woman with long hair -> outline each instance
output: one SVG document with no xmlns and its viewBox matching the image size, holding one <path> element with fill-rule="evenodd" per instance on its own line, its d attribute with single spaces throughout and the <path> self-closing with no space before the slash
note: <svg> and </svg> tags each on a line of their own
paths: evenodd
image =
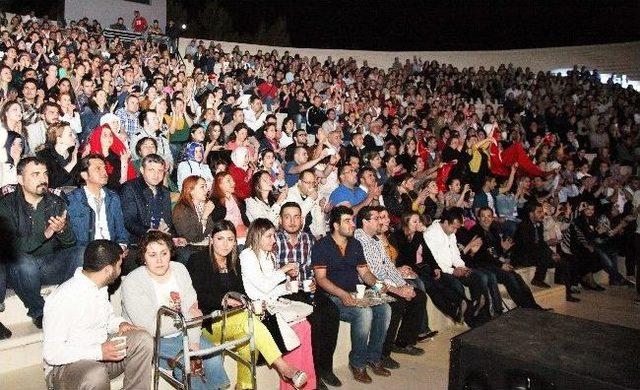
<svg viewBox="0 0 640 390">
<path fill-rule="evenodd" d="M 99 126 L 101 117 L 109 112 L 108 100 L 108 93 L 102 89 L 95 91 L 93 98 L 92 96 L 80 115 L 80 117 L 82 128 L 82 133 L 80 137 L 81 140 L 85 140 L 89 135 L 93 129 Z"/>
<path fill-rule="evenodd" d="M 166 306 L 178 311 L 188 320 L 203 315 L 198 303 L 197 295 L 188 272 L 184 265 L 171 261 L 173 246 L 171 235 L 158 231 L 150 231 L 140 245 L 140 261 L 144 266 L 139 267 L 127 275 L 121 283 L 123 316 L 131 323 L 144 329 L 152 335 L 156 334 L 156 313 L 161 306 Z M 191 373 L 191 389 L 220 389 L 228 387 L 229 381 L 222 364 L 221 354 L 191 360 L 193 368 L 199 359 L 202 369 Z M 165 316 L 161 322 L 161 337 L 159 350 L 161 367 L 169 370 L 171 360 L 176 358 L 185 346 L 173 320 Z M 189 349 L 194 351 L 211 348 L 212 344 L 204 337 L 199 328 L 188 328 Z M 180 380 L 182 372 L 174 369 L 173 376 Z"/>
<path fill-rule="evenodd" d="M 192 175 L 184 179 L 180 196 L 173 210 L 173 220 L 177 236 L 186 238 L 189 248 L 197 251 L 203 249 L 209 245 L 209 238 L 215 219 L 214 212 L 216 208 L 213 201 L 207 199 L 209 189 L 206 180 L 196 175 Z"/>
<path fill-rule="evenodd" d="M 212 161 L 223 160 L 228 160 L 230 152 L 226 151 L 223 127 L 220 122 L 214 121 L 207 124 L 204 143 L 205 145 L 205 160 L 209 165 Z"/>
<path fill-rule="evenodd" d="M 298 263 L 287 263 L 284 267 L 277 268 L 277 262 L 274 250 L 276 241 L 275 234 L 275 227 L 268 219 L 258 218 L 250 226 L 247 233 L 246 247 L 239 256 L 243 283 L 247 296 L 253 301 L 265 301 L 270 314 L 277 315 L 277 310 L 273 307 L 280 297 L 291 293 L 289 280 L 298 276 Z M 316 383 L 311 344 L 311 331 L 309 323 L 306 319 L 289 325 L 299 338 L 300 345 L 284 356 L 285 360 L 302 370 L 301 374 L 293 378 L 295 388 L 315 389 Z M 279 389 L 293 389 L 286 381 L 281 381 Z"/>
<path fill-rule="evenodd" d="M 7 134 L 7 138 L 4 149 L 5 149 L 7 158 L 2 167 L 2 179 L 0 182 L 0 187 L 7 185 L 13 185 L 17 184 L 17 176 L 16 167 L 21 158 L 24 154 L 25 148 L 24 149 L 25 143 L 24 138 L 19 134 L 13 131 L 9 131 Z"/>
<path fill-rule="evenodd" d="M 238 256 L 235 227 L 230 221 L 222 220 L 212 223 L 208 250 L 198 252 L 192 255 L 187 264 L 187 268 L 191 276 L 201 310 L 205 313 L 223 309 L 223 297 L 229 292 L 244 293 Z M 286 378 L 293 378 L 301 375 L 298 370 L 283 359 L 282 354 L 269 331 L 260 321 L 254 318 L 254 336 L 257 350 L 262 354 L 268 364 L 276 369 L 280 375 Z M 244 310 L 227 318 L 224 330 L 225 341 L 244 337 L 249 330 L 247 326 L 248 312 Z M 216 345 L 222 342 L 222 321 L 205 321 L 203 325 L 203 336 Z M 252 389 L 251 371 L 244 364 L 238 364 L 236 389 Z M 237 353 L 246 360 L 250 360 L 250 350 L 247 344 L 237 349 Z M 228 302 L 230 307 L 238 307 L 242 303 L 230 298 Z"/>
<path fill-rule="evenodd" d="M 23 119 L 23 111 L 20 103 L 15 100 L 5 102 L 0 111 L 0 130 L 7 132 L 9 131 L 13 131 L 23 136 L 26 136 L 26 130 L 23 126 L 22 117 Z"/>
<path fill-rule="evenodd" d="M 76 175 L 76 170 L 78 159 L 78 146 L 76 137 L 68 122 L 57 122 L 50 125 L 46 134 L 46 142 L 41 150 L 36 153 L 37 157 L 41 158 L 46 163 L 49 179 L 49 187 L 56 188 L 67 186 L 73 186 Z"/>
<path fill-rule="evenodd" d="M 274 189 L 272 180 L 270 175 L 267 171 L 261 170 L 252 175 L 251 186 L 251 196 L 245 200 L 246 206 L 246 214 L 249 221 L 252 222 L 259 218 L 265 218 L 269 220 L 276 226 L 279 222 L 279 215 L 281 206 L 285 202 L 287 194 L 286 186 L 282 192 L 277 193 Z"/>
<path fill-rule="evenodd" d="M 109 176 L 107 187 L 115 191 L 119 190 L 122 184 L 127 181 L 136 177 L 136 173 L 131 158 L 131 154 L 119 138 L 115 137 L 109 125 L 105 124 L 95 128 L 87 140 L 85 147 L 84 153 L 94 153 L 104 157 L 107 173 Z"/>
<path fill-rule="evenodd" d="M 242 245 L 245 239 L 249 222 L 246 216 L 245 202 L 237 198 L 235 194 L 235 182 L 229 172 L 224 171 L 216 174 L 214 180 L 211 197 L 217 210 L 216 215 L 220 217 L 215 220 L 224 219 L 232 222 L 236 228 L 238 243 Z"/>
</svg>

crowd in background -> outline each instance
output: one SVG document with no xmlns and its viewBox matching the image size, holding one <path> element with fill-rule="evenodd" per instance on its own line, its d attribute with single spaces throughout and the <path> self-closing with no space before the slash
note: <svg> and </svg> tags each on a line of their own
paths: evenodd
<svg viewBox="0 0 640 390">
<path fill-rule="evenodd" d="M 501 315 L 508 308 L 497 286 L 503 284 L 514 305 L 542 310 L 515 267 L 536 266 L 532 286 L 550 288 L 546 270 L 556 268 L 555 283 L 564 284 L 567 301 L 578 302 L 580 289 L 604 291 L 593 275 L 604 269 L 612 286 L 635 286 L 640 239 L 640 94 L 600 78 L 597 72 L 576 66 L 564 76 L 509 65 L 460 69 L 420 58 L 398 60 L 388 69 L 379 69 L 349 58 L 304 58 L 295 53 L 223 51 L 220 45 L 191 40 L 181 61 L 162 43 L 142 39 L 129 43 L 106 39 L 97 25 L 83 19 L 64 28 L 44 19 L 14 16 L 0 28 L 0 160 L 1 168 L 0 228 L 10 244 L 0 264 L 0 308 L 8 286 L 22 299 L 36 327 L 44 327 L 47 380 L 61 388 L 104 382 L 115 372 L 125 372 L 125 387 L 143 383 L 150 371 L 136 372 L 125 364 L 149 366 L 156 311 L 162 304 L 178 308 L 191 318 L 220 309 L 225 292 L 238 291 L 265 305 L 267 313 L 289 319 L 287 328 L 267 314 L 255 331 L 260 353 L 282 376 L 281 387 L 317 388 L 341 384 L 332 369 L 339 320 L 352 322 L 350 367 L 356 381 L 371 383 L 367 370 L 384 377 L 400 366 L 391 353 L 422 355 L 418 342 L 434 337 L 426 313 L 427 297 L 446 316 L 474 327 Z M 202 388 L 223 387 L 230 383 L 216 355 L 200 366 Z M 191 348 L 206 348 L 220 342 L 220 323 L 213 322 L 190 334 Z M 355 297 L 359 283 L 390 297 L 389 302 L 362 308 Z M 133 359 L 122 360 L 108 334 L 119 331 L 131 335 Z M 106 286 L 122 282 L 123 317 L 114 315 L 107 301 Z M 234 319 L 230 338 L 244 335 L 246 312 Z M 99 326 L 77 311 L 84 305 L 107 322 Z M 160 348 L 173 356 L 182 345 L 166 336 Z M 40 294 L 41 286 L 64 283 L 46 302 Z M 93 367 L 111 361 L 103 374 L 84 375 L 89 363 Z M 237 387 L 250 388 L 250 373 L 240 369 Z M 626 275 L 618 269 L 618 257 L 625 257 Z M 11 331 L 0 324 L 1 338 L 11 337 Z"/>
</svg>

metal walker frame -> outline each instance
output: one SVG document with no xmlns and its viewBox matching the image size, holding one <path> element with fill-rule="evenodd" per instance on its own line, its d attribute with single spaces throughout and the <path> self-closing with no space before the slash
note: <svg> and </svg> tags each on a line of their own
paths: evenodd
<svg viewBox="0 0 640 390">
<path fill-rule="evenodd" d="M 156 331 L 154 343 L 153 367 L 154 365 L 153 384 L 154 390 L 158 390 L 160 377 L 175 389 L 186 390 L 191 390 L 190 380 L 192 376 L 190 358 L 201 357 L 218 354 L 222 355 L 223 363 L 226 355 L 232 356 L 239 364 L 243 364 L 249 367 L 251 371 L 253 388 L 256 389 L 256 361 L 253 317 L 250 302 L 246 296 L 235 292 L 230 292 L 224 295 L 222 305 L 224 310 L 216 310 L 210 314 L 186 320 L 181 312 L 162 305 L 158 310 L 156 320 Z M 162 316 L 171 316 L 182 334 L 183 344 L 183 349 L 176 357 L 176 369 L 182 371 L 182 382 L 173 377 L 172 371 L 160 367 L 160 343 L 162 335 L 160 333 Z M 194 351 L 189 350 L 187 330 L 195 326 L 200 326 L 205 319 L 222 319 L 221 334 L 221 343 L 210 348 Z M 248 333 L 244 336 L 238 339 L 226 342 L 224 338 L 227 316 L 247 310 Z M 251 355 L 249 361 L 239 356 L 233 349 L 248 342 Z M 229 298 L 242 302 L 242 306 L 229 309 L 228 304 Z"/>
</svg>

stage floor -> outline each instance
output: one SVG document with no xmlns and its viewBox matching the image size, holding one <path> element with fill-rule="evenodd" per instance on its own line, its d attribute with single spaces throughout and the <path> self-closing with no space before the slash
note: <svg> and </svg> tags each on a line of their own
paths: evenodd
<svg viewBox="0 0 640 390">
<path fill-rule="evenodd" d="M 353 380 L 348 368 L 337 369 L 336 373 L 343 382 L 343 389 L 368 389 L 401 388 L 409 390 L 431 390 L 446 389 L 448 384 L 448 375 L 450 338 L 466 330 L 466 327 L 458 327 L 441 332 L 434 340 L 419 344 L 426 350 L 426 354 L 421 357 L 395 356 L 402 366 L 401 370 L 394 370 L 390 378 L 373 377 L 373 383 L 369 385 L 361 385 Z M 612 287 L 601 293 L 584 291 L 577 296 L 583 301 L 577 304 L 564 302 L 563 290 L 559 289 L 552 294 L 546 295 L 538 301 L 541 306 L 552 308 L 558 313 L 570 315 L 597 321 L 640 329 L 640 304 L 634 304 L 635 289 L 623 287 Z M 1 377 L 2 389 L 41 390 L 45 389 L 40 365 L 8 373 Z"/>
</svg>

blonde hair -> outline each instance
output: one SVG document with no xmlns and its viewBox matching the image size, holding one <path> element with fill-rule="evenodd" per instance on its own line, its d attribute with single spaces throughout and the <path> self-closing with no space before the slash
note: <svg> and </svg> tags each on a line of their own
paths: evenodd
<svg viewBox="0 0 640 390">
<path fill-rule="evenodd" d="M 46 132 L 46 143 L 52 146 L 55 145 L 58 138 L 61 137 L 66 127 L 70 127 L 69 123 L 64 121 L 60 121 L 54 123 L 49 126 Z"/>
<path fill-rule="evenodd" d="M 246 247 L 250 248 L 257 254 L 261 251 L 260 242 L 263 236 L 271 229 L 275 229 L 275 227 L 271 221 L 265 218 L 258 218 L 251 223 L 248 229 L 246 237 Z"/>
</svg>

